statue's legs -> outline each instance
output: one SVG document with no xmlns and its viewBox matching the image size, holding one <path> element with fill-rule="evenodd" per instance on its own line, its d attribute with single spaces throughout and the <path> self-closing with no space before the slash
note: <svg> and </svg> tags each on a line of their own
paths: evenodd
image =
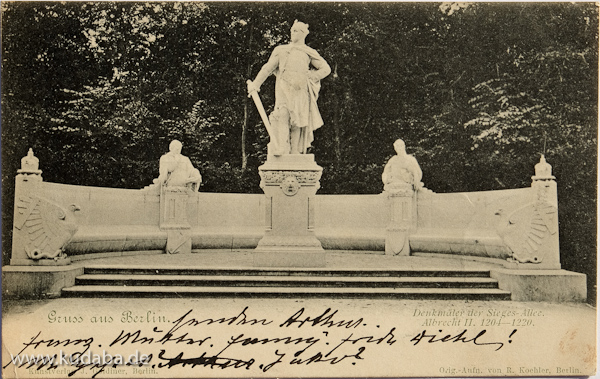
<svg viewBox="0 0 600 379">
<path fill-rule="evenodd" d="M 274 134 L 269 137 L 276 140 L 276 144 L 269 144 L 269 154 L 278 155 L 288 154 L 290 151 L 290 145 L 289 141 L 290 135 L 290 119 L 288 111 L 284 108 L 280 108 L 271 113 L 270 118 L 271 127 Z M 277 145 L 277 151 L 272 147 Z"/>
<path fill-rule="evenodd" d="M 290 129 L 290 153 L 293 154 L 301 154 L 306 152 L 302 151 L 301 150 L 301 146 L 302 132 L 303 128 L 299 128 L 295 126 L 291 126 Z"/>
</svg>

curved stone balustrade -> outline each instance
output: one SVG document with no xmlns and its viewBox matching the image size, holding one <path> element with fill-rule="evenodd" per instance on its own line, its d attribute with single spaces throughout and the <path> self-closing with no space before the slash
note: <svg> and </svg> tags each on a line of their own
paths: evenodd
<svg viewBox="0 0 600 379">
<path fill-rule="evenodd" d="M 74 259 L 92 258 L 94 254 L 128 251 L 161 251 L 165 248 L 167 233 L 159 228 L 159 194 L 140 190 L 88 187 L 43 182 L 36 183 L 35 194 L 66 208 L 75 202 L 81 208 L 75 215 L 79 229 L 65 248 L 65 253 Z M 500 258 L 504 260 L 511 254 L 497 231 L 500 217 L 498 211 L 509 213 L 527 204 L 532 194 L 532 188 L 510 190 L 444 194 L 426 193 L 418 196 L 418 218 L 415 232 L 409 236 L 412 251 Z M 193 249 L 254 249 L 264 232 L 264 196 L 259 194 L 196 193 L 189 194 L 187 211 Z M 326 250 L 354 250 L 383 251 L 385 244 L 385 232 L 389 218 L 385 195 L 316 195 L 315 234 Z"/>
</svg>

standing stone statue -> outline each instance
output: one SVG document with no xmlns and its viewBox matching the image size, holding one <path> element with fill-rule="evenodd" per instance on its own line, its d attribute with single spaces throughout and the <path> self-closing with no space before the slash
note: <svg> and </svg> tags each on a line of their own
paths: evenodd
<svg viewBox="0 0 600 379">
<path fill-rule="evenodd" d="M 397 155 L 392 157 L 385 166 L 382 176 L 382 180 L 384 185 L 384 191 L 391 193 L 402 191 L 416 191 L 423 187 L 423 183 L 421 183 L 422 176 L 422 172 L 417 161 L 412 155 L 408 155 L 405 150 L 405 144 L 403 140 L 397 139 L 393 145 Z"/>
<path fill-rule="evenodd" d="M 262 84 L 268 76 L 274 73 L 276 77 L 275 94 L 275 107 L 270 116 L 270 142 L 268 148 L 269 155 L 300 154 L 305 154 L 313 139 L 313 132 L 324 124 L 317 106 L 318 95 L 320 88 L 320 80 L 328 76 L 331 70 L 326 61 L 313 49 L 305 45 L 305 39 L 309 32 L 308 25 L 296 20 L 291 29 L 291 43 L 276 47 L 268 61 L 259 72 L 254 81 L 248 83 L 248 93 L 258 92 Z"/>
<path fill-rule="evenodd" d="M 159 177 L 157 182 L 166 186 L 181 187 L 188 187 L 193 191 L 197 191 L 202 180 L 202 178 L 198 170 L 194 168 L 189 158 L 181 154 L 182 144 L 179 140 L 173 140 L 169 146 L 169 152 L 165 154 L 160 158 L 159 165 Z"/>
</svg>

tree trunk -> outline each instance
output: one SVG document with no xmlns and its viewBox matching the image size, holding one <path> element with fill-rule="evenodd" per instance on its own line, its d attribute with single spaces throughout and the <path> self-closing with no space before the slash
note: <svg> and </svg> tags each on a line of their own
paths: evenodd
<svg viewBox="0 0 600 379">
<path fill-rule="evenodd" d="M 246 143 L 247 128 L 248 118 L 248 102 L 249 104 L 248 98 L 245 98 L 244 103 L 244 121 L 242 127 L 241 145 L 242 163 L 241 168 L 243 172 L 246 169 L 247 165 L 247 155 L 245 147 Z"/>
<path fill-rule="evenodd" d="M 244 119 L 242 127 L 241 144 L 242 165 L 241 166 L 242 171 L 245 171 L 247 167 L 247 163 L 248 159 L 246 150 L 246 146 L 247 130 L 249 119 L 249 99 L 246 95 L 244 98 Z M 250 22 L 249 29 L 249 33 L 247 51 L 248 62 L 247 67 L 246 80 L 250 79 L 251 72 L 252 68 L 251 47 L 252 42 L 253 26 Z M 246 92 L 245 84 L 245 80 L 243 80 L 243 86 L 242 93 L 245 94 Z"/>
</svg>

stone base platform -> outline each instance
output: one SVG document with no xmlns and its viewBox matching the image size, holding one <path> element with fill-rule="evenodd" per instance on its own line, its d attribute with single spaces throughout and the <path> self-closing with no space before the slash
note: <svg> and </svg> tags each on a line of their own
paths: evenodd
<svg viewBox="0 0 600 379">
<path fill-rule="evenodd" d="M 253 262 L 254 267 L 300 267 L 304 268 L 313 267 L 319 268 L 326 267 L 326 257 L 324 251 L 309 252 L 305 251 L 291 251 L 281 252 L 275 251 L 271 252 L 267 251 L 255 251 L 253 254 L 254 261 Z"/>
<path fill-rule="evenodd" d="M 497 282 L 497 288 L 510 294 L 510 299 L 514 301 L 580 302 L 587 300 L 585 275 L 564 270 L 513 270 L 505 268 L 500 260 L 488 259 L 484 261 L 477 261 L 427 254 L 403 257 L 399 256 L 386 256 L 383 251 L 372 251 L 328 250 L 321 254 L 324 262 L 315 260 L 311 268 L 304 268 L 304 270 L 352 270 L 359 277 L 370 270 L 409 270 L 434 272 L 465 271 L 474 270 L 488 272 L 488 277 Z M 75 285 L 76 278 L 84 275 L 84 270 L 100 266 L 115 266 L 134 269 L 149 266 L 165 269 L 205 269 L 209 268 L 228 269 L 256 270 L 257 256 L 255 250 L 194 250 L 192 254 L 179 254 L 175 255 L 159 254 L 155 251 L 141 252 L 145 256 L 129 255 L 83 260 L 68 266 L 57 267 L 3 266 L 2 284 L 4 298 L 37 299 L 57 297 L 61 295 L 61 289 Z M 445 290 L 451 295 L 464 289 L 449 288 Z M 421 296 L 424 289 L 418 289 L 414 298 Z M 264 269 L 277 267 L 264 265 Z M 401 289 L 394 286 L 394 292 Z M 331 296 L 336 296 L 334 290 Z M 449 295 L 446 299 L 454 298 Z"/>
<path fill-rule="evenodd" d="M 491 270 L 491 277 L 498 280 L 500 288 L 511 292 L 511 299 L 515 301 L 535 301 L 558 302 L 581 302 L 585 301 L 587 297 L 586 284 L 586 277 L 584 274 L 572 272 L 565 270 L 522 270 L 498 269 L 496 270 Z"/>
<path fill-rule="evenodd" d="M 516 301 L 572 302 L 585 302 L 587 298 L 587 283 L 585 274 L 560 269 L 536 270 L 522 268 L 500 259 L 445 254 L 417 253 L 416 256 L 427 258 L 438 259 L 469 264 L 475 263 L 487 265 L 490 269 L 490 276 L 498 281 L 499 288 L 511 292 L 511 300 Z"/>
<path fill-rule="evenodd" d="M 2 297 L 10 299 L 37 299 L 56 298 L 61 296 L 62 289 L 74 285 L 76 277 L 81 275 L 85 272 L 83 265 L 74 264 L 65 266 L 6 266 L 2 267 Z"/>
</svg>

